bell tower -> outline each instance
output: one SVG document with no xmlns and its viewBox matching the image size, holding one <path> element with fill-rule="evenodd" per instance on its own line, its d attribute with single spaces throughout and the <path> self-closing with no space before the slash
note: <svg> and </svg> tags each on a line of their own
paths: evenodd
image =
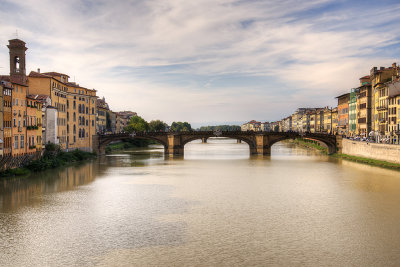
<svg viewBox="0 0 400 267">
<path fill-rule="evenodd" d="M 9 44 L 7 47 L 9 48 L 10 62 L 10 81 L 13 82 L 25 85 L 27 84 L 26 71 L 26 53 L 25 53 L 27 49 L 24 42 L 22 40 L 16 39 L 11 39 L 13 40 L 9 40 Z"/>
</svg>

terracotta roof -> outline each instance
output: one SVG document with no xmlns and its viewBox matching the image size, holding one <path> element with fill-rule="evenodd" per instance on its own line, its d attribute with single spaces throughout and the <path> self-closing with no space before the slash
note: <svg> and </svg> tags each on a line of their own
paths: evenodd
<svg viewBox="0 0 400 267">
<path fill-rule="evenodd" d="M 52 78 L 52 76 L 37 72 L 33 71 L 31 71 L 29 75 L 28 76 L 28 77 L 41 78 Z"/>
<path fill-rule="evenodd" d="M 369 79 L 370 77 L 371 76 L 367 75 L 360 78 L 361 79 Z"/>
<path fill-rule="evenodd" d="M 62 73 L 54 72 L 44 72 L 46 73 L 42 73 L 44 74 L 52 76 L 60 77 L 61 76 L 67 76 L 68 78 L 71 77 L 67 75 Z"/>
<path fill-rule="evenodd" d="M 10 82 L 16 84 L 24 86 L 27 86 L 26 82 L 20 81 L 16 79 L 14 79 L 8 75 L 0 75 L 0 80 L 7 81 L 5 82 Z"/>
<path fill-rule="evenodd" d="M 0 75 L 0 80 L 8 82 L 10 82 L 10 76 L 8 75 Z"/>
<path fill-rule="evenodd" d="M 345 97 L 349 95 L 350 95 L 350 93 L 347 93 L 340 95 L 334 98 L 340 98 Z"/>
</svg>

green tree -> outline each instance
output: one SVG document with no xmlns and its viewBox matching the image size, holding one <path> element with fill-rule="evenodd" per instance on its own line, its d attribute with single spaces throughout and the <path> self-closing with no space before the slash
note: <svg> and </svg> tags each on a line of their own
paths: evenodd
<svg viewBox="0 0 400 267">
<path fill-rule="evenodd" d="M 125 131 L 126 131 L 129 133 L 135 132 L 139 132 L 148 131 L 149 129 L 149 123 L 145 120 L 139 116 L 132 116 L 130 120 L 127 127 L 125 127 Z"/>
<path fill-rule="evenodd" d="M 149 127 L 150 131 L 154 131 L 157 132 L 161 131 L 165 131 L 165 130 L 168 125 L 164 122 L 160 120 L 152 120 L 151 122 L 150 120 Z"/>
<path fill-rule="evenodd" d="M 187 131 L 191 131 L 192 130 L 191 125 L 187 122 L 174 122 L 171 124 L 170 131 L 175 132 Z"/>
</svg>

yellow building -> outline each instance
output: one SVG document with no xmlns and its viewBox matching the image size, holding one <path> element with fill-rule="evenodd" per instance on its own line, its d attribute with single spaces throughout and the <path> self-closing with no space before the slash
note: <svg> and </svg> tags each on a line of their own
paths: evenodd
<svg viewBox="0 0 400 267">
<path fill-rule="evenodd" d="M 388 131 L 387 135 L 389 136 L 389 143 L 394 144 L 400 144 L 400 82 L 398 81 L 389 84 L 388 111 Z"/>
<path fill-rule="evenodd" d="M 370 76 L 365 76 L 360 78 L 360 86 L 356 90 L 357 112 L 357 118 L 356 135 L 363 137 L 368 137 L 371 131 L 372 119 L 372 96 L 371 87 Z"/>
<path fill-rule="evenodd" d="M 332 108 L 332 130 L 331 134 L 336 135 L 338 131 L 337 129 L 338 125 L 338 109 L 336 106 L 333 110 Z"/>
<path fill-rule="evenodd" d="M 27 83 L 25 62 L 26 52 L 27 49 L 24 42 L 18 39 L 9 40 L 9 44 L 7 47 L 9 48 L 10 70 L 10 75 L 0 76 L 0 80 L 10 83 L 12 90 L 11 94 L 12 98 L 11 117 L 11 156 L 18 156 L 26 153 L 26 97 L 28 88 Z"/>
<path fill-rule="evenodd" d="M 35 96 L 31 95 L 27 95 L 27 112 L 26 123 L 27 133 L 26 131 L 27 138 L 26 145 L 27 153 L 31 154 L 41 150 L 42 146 L 42 103 L 35 99 Z"/>
<path fill-rule="evenodd" d="M 96 90 L 82 87 L 75 83 L 69 82 L 69 76 L 58 72 L 51 72 L 43 73 L 37 72 L 31 72 L 28 77 L 29 81 L 30 93 L 33 94 L 46 95 L 50 96 L 51 101 L 51 105 L 57 109 L 57 140 L 62 149 L 66 150 L 73 149 L 79 149 L 88 151 L 92 151 L 93 136 L 96 132 L 95 129 L 96 99 Z"/>
<path fill-rule="evenodd" d="M 373 93 L 374 100 L 372 101 L 373 105 L 374 117 L 373 128 L 375 132 L 375 136 L 378 142 L 388 143 L 390 139 L 389 131 L 388 126 L 388 103 L 389 89 L 388 85 L 392 80 L 392 78 L 398 75 L 398 68 L 395 63 L 391 66 L 393 67 L 385 68 L 381 67 L 379 70 L 375 67 L 371 69 L 370 76 Z"/>
<path fill-rule="evenodd" d="M 309 117 L 310 115 L 310 131 L 311 133 L 315 133 L 316 131 L 316 111 L 311 111 Z"/>
<path fill-rule="evenodd" d="M 68 90 L 69 94 L 67 96 L 67 118 L 68 122 L 67 131 L 67 140 L 69 149 L 76 149 L 78 148 L 84 150 L 89 151 L 93 143 L 93 136 L 96 135 L 96 114 L 97 110 L 96 105 L 97 98 L 96 94 L 96 90 L 82 87 L 74 83 L 67 82 Z"/>
</svg>

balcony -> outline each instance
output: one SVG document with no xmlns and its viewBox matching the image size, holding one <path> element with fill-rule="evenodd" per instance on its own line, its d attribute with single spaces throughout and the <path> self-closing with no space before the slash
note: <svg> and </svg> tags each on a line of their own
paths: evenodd
<svg viewBox="0 0 400 267">
<path fill-rule="evenodd" d="M 378 106 L 377 105 L 376 110 L 380 111 L 381 110 L 387 110 L 388 106 L 386 105 L 380 105 L 382 106 Z"/>
</svg>

